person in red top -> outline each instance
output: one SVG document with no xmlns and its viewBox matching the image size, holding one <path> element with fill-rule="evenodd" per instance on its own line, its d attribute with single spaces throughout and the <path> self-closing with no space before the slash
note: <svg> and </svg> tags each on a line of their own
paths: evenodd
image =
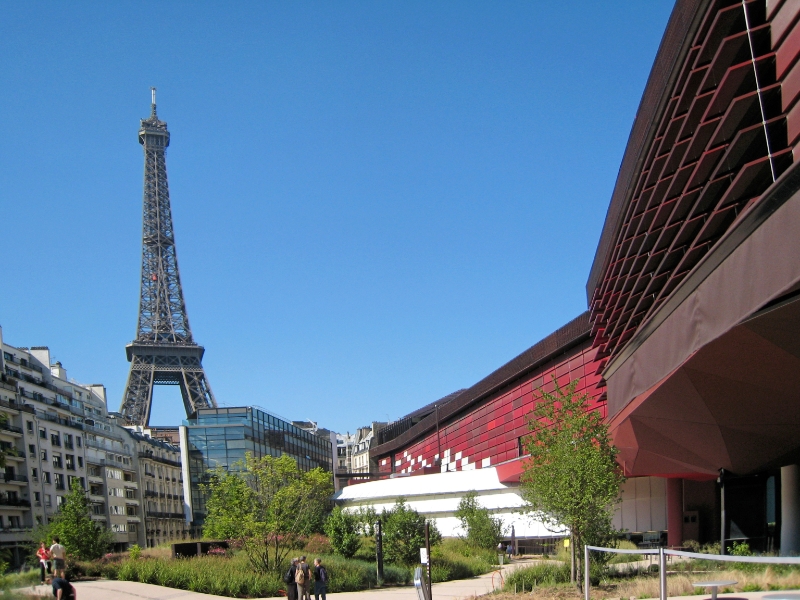
<svg viewBox="0 0 800 600">
<path fill-rule="evenodd" d="M 47 571 L 49 574 L 49 566 L 48 562 L 50 559 L 50 553 L 44 542 L 41 542 L 40 546 L 36 554 L 40 562 L 40 573 L 41 583 L 44 584 L 45 580 L 45 575 Z"/>
</svg>

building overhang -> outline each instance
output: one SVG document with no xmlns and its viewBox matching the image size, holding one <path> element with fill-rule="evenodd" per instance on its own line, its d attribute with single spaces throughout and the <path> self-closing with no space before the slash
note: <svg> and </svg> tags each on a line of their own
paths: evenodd
<svg viewBox="0 0 800 600">
<path fill-rule="evenodd" d="M 741 474 L 800 460 L 800 244 L 800 165 L 794 164 L 733 225 L 605 369 L 610 427 L 627 475 L 647 475 L 713 477 L 722 468 Z"/>
</svg>

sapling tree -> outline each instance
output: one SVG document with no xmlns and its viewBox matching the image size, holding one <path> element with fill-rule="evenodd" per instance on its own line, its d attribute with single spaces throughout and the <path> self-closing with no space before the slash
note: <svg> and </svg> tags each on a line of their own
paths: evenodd
<svg viewBox="0 0 800 600">
<path fill-rule="evenodd" d="M 540 390 L 540 397 L 529 418 L 529 433 L 524 442 L 530 458 L 525 461 L 521 485 L 526 510 L 554 531 L 568 529 L 570 533 L 572 558 L 571 578 L 573 582 L 583 559 L 584 545 L 603 545 L 614 541 L 612 518 L 624 478 L 616 461 L 617 449 L 612 445 L 607 426 L 598 410 L 591 410 L 589 395 L 576 393 L 577 380 L 562 388 L 553 377 L 553 392 Z"/>
<path fill-rule="evenodd" d="M 226 539 L 243 548 L 252 567 L 258 572 L 280 572 L 285 563 L 289 552 L 303 537 L 321 530 L 326 514 L 330 508 L 330 496 L 334 493 L 330 474 L 319 468 L 306 472 L 301 471 L 294 459 L 286 454 L 277 458 L 269 456 L 256 459 L 248 453 L 244 461 L 229 471 L 215 470 L 206 489 L 209 493 L 204 531 L 206 537 Z"/>
</svg>

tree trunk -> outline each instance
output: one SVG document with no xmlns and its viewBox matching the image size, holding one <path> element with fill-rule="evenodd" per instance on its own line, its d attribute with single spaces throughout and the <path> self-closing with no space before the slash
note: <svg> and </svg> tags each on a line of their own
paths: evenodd
<svg viewBox="0 0 800 600">
<path fill-rule="evenodd" d="M 576 584 L 576 565 L 575 542 L 575 536 L 571 531 L 570 538 L 570 553 L 571 559 L 570 580 L 572 584 Z"/>
</svg>

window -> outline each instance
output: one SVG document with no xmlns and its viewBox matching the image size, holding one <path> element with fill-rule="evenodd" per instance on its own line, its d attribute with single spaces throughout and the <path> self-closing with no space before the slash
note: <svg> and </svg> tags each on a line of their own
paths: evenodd
<svg viewBox="0 0 800 600">
<path fill-rule="evenodd" d="M 34 432 L 34 426 L 32 421 L 27 421 L 26 424 L 27 432 L 31 434 L 35 433 Z"/>
<path fill-rule="evenodd" d="M 59 508 L 63 503 L 64 501 L 64 496 L 58 495 L 56 497 L 56 503 Z"/>
<path fill-rule="evenodd" d="M 74 455 L 68 454 L 66 456 L 65 454 L 65 459 L 66 469 L 71 470 L 75 470 L 75 459 Z"/>
<path fill-rule="evenodd" d="M 135 490 L 130 488 L 126 488 L 125 493 L 125 497 L 128 499 L 136 499 Z"/>
<path fill-rule="evenodd" d="M 90 495 L 94 495 L 98 496 L 103 495 L 103 489 L 101 485 L 95 484 L 91 484 L 90 487 Z"/>
<path fill-rule="evenodd" d="M 121 488 L 109 488 L 109 496 L 123 497 L 124 493 L 123 489 Z"/>
<path fill-rule="evenodd" d="M 41 504 L 41 496 L 40 492 L 34 492 L 33 495 L 34 495 L 34 499 L 36 506 L 40 506 Z"/>
<path fill-rule="evenodd" d="M 97 477 L 101 477 L 101 471 L 100 467 L 93 465 L 89 465 L 88 470 L 88 475 L 90 476 Z"/>
<path fill-rule="evenodd" d="M 125 532 L 125 524 L 120 524 L 112 523 L 111 526 L 111 530 L 114 532 L 120 533 Z"/>
<path fill-rule="evenodd" d="M 64 475 L 60 473 L 55 473 L 55 485 L 56 489 L 60 490 L 64 490 L 65 488 L 65 484 Z"/>
<path fill-rule="evenodd" d="M 30 458 L 34 458 L 36 455 L 36 446 L 33 444 L 29 444 L 29 452 Z"/>
<path fill-rule="evenodd" d="M 73 449 L 73 436 L 70 434 L 64 434 L 64 446 L 69 449 Z"/>
<path fill-rule="evenodd" d="M 83 469 L 84 465 L 83 457 L 78 456 L 78 467 Z"/>
<path fill-rule="evenodd" d="M 47 507 L 51 507 L 52 504 L 51 499 L 51 495 L 49 494 L 45 494 L 44 497 L 44 506 Z"/>
<path fill-rule="evenodd" d="M 108 478 L 113 479 L 122 480 L 123 478 L 122 470 L 107 468 L 107 471 L 106 471 Z"/>
<path fill-rule="evenodd" d="M 124 514 L 124 507 L 116 505 L 111 505 L 110 504 L 109 509 L 111 515 L 120 515 Z"/>
<path fill-rule="evenodd" d="M 47 460 L 47 451 L 44 449 L 42 449 L 40 453 L 40 457 L 43 462 L 46 462 Z"/>
<path fill-rule="evenodd" d="M 133 533 L 134 533 L 137 531 L 137 527 L 135 523 L 129 523 L 128 522 L 127 527 L 128 532 Z"/>
<path fill-rule="evenodd" d="M 58 453 L 54 452 L 53 454 L 52 461 L 53 467 L 61 469 L 63 466 L 62 457 L 61 453 Z"/>
<path fill-rule="evenodd" d="M 36 468 L 32 468 L 31 471 L 32 478 L 34 481 L 38 481 L 38 469 Z"/>
<path fill-rule="evenodd" d="M 80 436 L 76 436 L 76 442 L 78 447 L 82 447 L 82 439 Z"/>
<path fill-rule="evenodd" d="M 60 434 L 56 432 L 52 432 L 50 437 L 51 445 L 56 446 L 61 446 L 60 435 Z"/>
<path fill-rule="evenodd" d="M 105 511 L 104 504 L 93 504 L 92 507 L 92 514 L 95 515 L 105 515 Z"/>
<path fill-rule="evenodd" d="M 135 516 L 137 515 L 137 511 L 135 506 L 127 506 L 126 509 L 126 515 L 129 516 Z"/>
<path fill-rule="evenodd" d="M 18 516 L 10 516 L 9 519 L 10 523 L 10 527 L 13 529 L 20 529 L 21 527 L 20 517 Z"/>
<path fill-rule="evenodd" d="M 39 429 L 39 437 L 42 439 L 47 439 L 47 432 L 45 428 L 41 427 Z"/>
<path fill-rule="evenodd" d="M 51 476 L 50 472 L 42 472 L 42 479 L 45 484 L 50 484 L 51 482 Z"/>
</svg>

